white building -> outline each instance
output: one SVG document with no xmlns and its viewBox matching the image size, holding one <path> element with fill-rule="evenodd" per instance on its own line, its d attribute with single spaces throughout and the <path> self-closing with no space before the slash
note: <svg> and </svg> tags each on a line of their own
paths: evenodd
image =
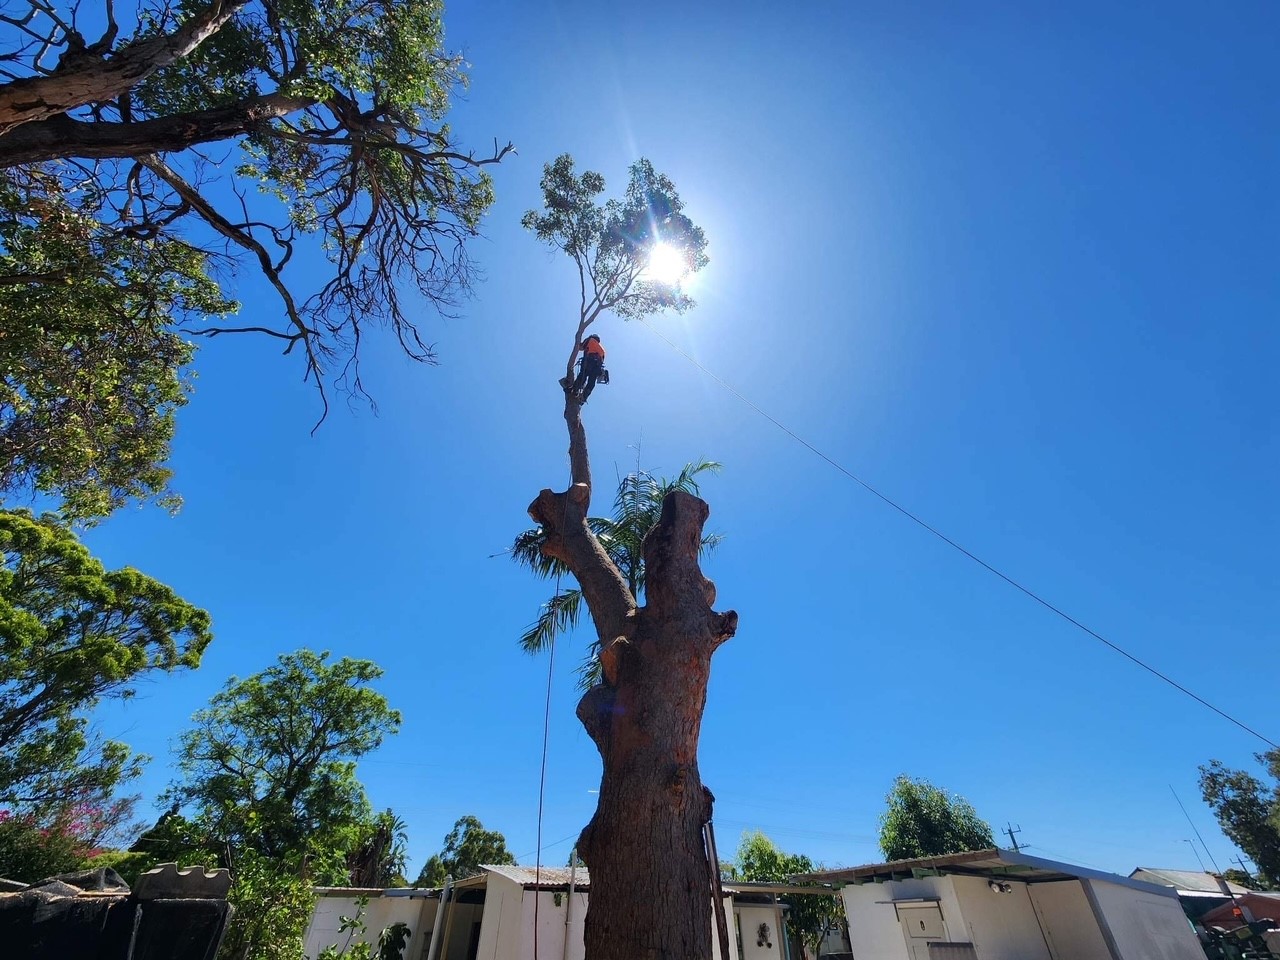
<svg viewBox="0 0 1280 960">
<path fill-rule="evenodd" d="M 363 919 L 367 929 L 362 939 L 375 943 L 382 928 L 401 921 L 411 929 L 403 960 L 428 960 L 438 917 L 440 926 L 433 960 L 533 960 L 536 928 L 539 960 L 584 960 L 583 929 L 590 884 L 588 870 L 544 867 L 486 866 L 483 873 L 456 883 L 442 903 L 442 890 L 409 888 L 389 889 L 320 888 L 303 949 L 307 958 L 314 958 L 325 946 L 346 944 L 349 935 L 341 932 L 342 917 L 354 916 L 360 898 L 367 898 Z M 831 891 L 802 886 L 725 882 L 723 886 L 730 945 L 728 960 L 798 960 L 800 951 L 788 941 L 783 922 L 787 896 L 831 895 Z M 713 960 L 721 960 L 711 902 L 708 896 L 708 922 L 712 927 Z"/>
<path fill-rule="evenodd" d="M 853 954 L 857 960 L 1204 960 L 1204 954 L 1172 888 L 1008 851 L 988 850 L 815 873 L 794 880 L 841 885 Z"/>
</svg>

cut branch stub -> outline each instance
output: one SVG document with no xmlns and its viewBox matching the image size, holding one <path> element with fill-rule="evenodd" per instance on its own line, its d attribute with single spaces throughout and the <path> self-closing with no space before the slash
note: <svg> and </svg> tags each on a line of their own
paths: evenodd
<svg viewBox="0 0 1280 960">
<path fill-rule="evenodd" d="M 698 561 L 703 527 L 709 515 L 709 508 L 703 499 L 677 489 L 665 497 L 659 521 L 646 535 L 642 546 L 647 571 L 645 615 L 681 622 L 677 628 L 681 633 L 696 634 L 706 631 L 717 636 L 716 645 L 731 636 L 736 626 L 736 614 L 715 615 L 710 609 L 716 598 L 715 584 L 702 575 Z"/>
</svg>

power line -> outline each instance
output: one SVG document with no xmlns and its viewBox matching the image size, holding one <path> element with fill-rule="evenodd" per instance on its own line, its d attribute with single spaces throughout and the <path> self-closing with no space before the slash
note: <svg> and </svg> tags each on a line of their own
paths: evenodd
<svg viewBox="0 0 1280 960">
<path fill-rule="evenodd" d="M 1277 743 L 1205 699 L 1154 667 L 1079 621 L 1037 593 L 981 558 L 853 473 L 813 444 L 803 438 L 740 392 L 737 388 L 701 363 L 641 317 L 641 322 L 672 349 L 733 394 L 738 399 L 790 437 L 880 500 L 975 563 L 1061 618 L 1138 666 L 1273 748 L 1280 747 Z"/>
</svg>

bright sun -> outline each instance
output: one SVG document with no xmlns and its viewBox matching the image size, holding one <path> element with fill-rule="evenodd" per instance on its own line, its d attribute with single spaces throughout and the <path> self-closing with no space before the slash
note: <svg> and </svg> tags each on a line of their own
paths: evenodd
<svg viewBox="0 0 1280 960">
<path fill-rule="evenodd" d="M 682 280 L 688 271 L 688 265 L 683 253 L 676 248 L 665 243 L 657 243 L 651 250 L 646 271 L 647 278 L 657 283 L 673 287 Z"/>
</svg>

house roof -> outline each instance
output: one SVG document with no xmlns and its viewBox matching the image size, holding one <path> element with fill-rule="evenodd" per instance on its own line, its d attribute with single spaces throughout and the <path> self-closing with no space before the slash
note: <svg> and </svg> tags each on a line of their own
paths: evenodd
<svg viewBox="0 0 1280 960">
<path fill-rule="evenodd" d="M 1177 895 L 1166 885 L 1159 885 L 1114 874 L 1032 856 L 1021 852 L 991 848 L 983 850 L 865 865 L 851 868 L 816 872 L 792 877 L 792 881 L 841 884 L 857 884 L 916 878 L 924 876 L 963 875 L 1016 880 L 1031 883 L 1086 879 L 1097 880 L 1163 895 Z"/>
<path fill-rule="evenodd" d="M 480 873 L 455 882 L 454 888 L 460 890 L 473 890 L 486 886 L 488 874 L 497 874 L 527 889 L 559 891 L 569 889 L 571 870 L 565 867 L 505 865 L 482 865 Z M 721 883 L 725 893 L 743 901 L 770 901 L 775 896 L 816 895 L 832 895 L 836 892 L 828 887 L 790 883 L 728 881 Z M 439 898 L 440 888 L 414 887 L 392 888 L 318 887 L 313 890 L 319 897 L 351 898 L 363 896 L 372 898 L 381 896 L 394 897 Z M 590 889 L 590 875 L 586 866 L 580 866 L 571 875 L 575 888 L 584 892 Z"/>
<path fill-rule="evenodd" d="M 525 887 L 554 888 L 567 888 L 570 882 L 571 869 L 567 867 L 552 867 L 544 866 L 539 869 L 535 867 L 515 865 L 482 865 L 483 870 L 504 877 Z M 573 880 L 576 887 L 588 888 L 590 883 L 588 870 L 584 867 L 579 867 L 573 871 Z"/>
<path fill-rule="evenodd" d="M 499 875 L 530 889 L 567 889 L 570 881 L 570 869 L 561 867 L 542 867 L 539 873 L 535 867 L 513 865 L 483 865 L 482 870 Z M 797 884 L 738 881 L 723 881 L 722 886 L 724 893 L 742 898 L 778 895 L 831 895 L 833 890 Z M 581 866 L 574 871 L 573 880 L 576 889 L 587 891 L 590 887 L 590 876 L 588 868 Z"/>
<path fill-rule="evenodd" d="M 1138 867 L 1128 875 L 1132 878 L 1175 888 L 1181 896 L 1205 896 L 1224 897 L 1228 895 L 1223 892 L 1215 875 L 1208 872 Z M 1228 886 L 1233 894 L 1241 895 L 1249 892 L 1247 888 L 1228 881 Z"/>
</svg>

